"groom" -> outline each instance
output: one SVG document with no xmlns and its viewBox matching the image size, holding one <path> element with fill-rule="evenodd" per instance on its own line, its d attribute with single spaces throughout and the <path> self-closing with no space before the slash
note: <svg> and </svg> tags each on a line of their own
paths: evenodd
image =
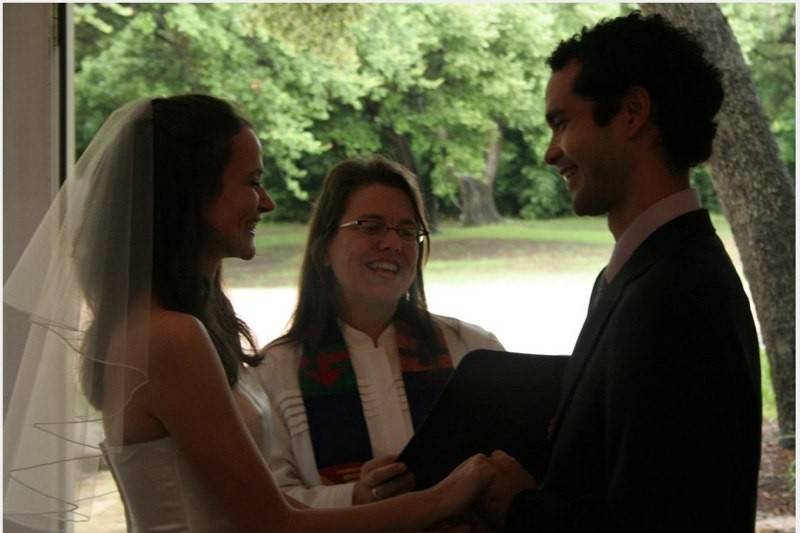
<svg viewBox="0 0 800 533">
<path fill-rule="evenodd" d="M 761 412 L 758 343 L 749 304 L 738 276 L 694 190 L 689 187 L 689 169 L 709 158 L 716 127 L 713 120 L 723 99 L 719 71 L 708 62 L 696 41 L 658 16 L 645 18 L 636 13 L 601 23 L 561 43 L 547 61 L 553 72 L 546 91 L 546 119 L 553 133 L 545 158 L 565 179 L 577 215 L 605 215 L 616 243 L 608 265 L 597 278 L 586 320 L 565 373 L 559 405 L 552 430 L 550 463 L 542 480 L 535 480 L 504 452 L 493 453 L 497 472 L 481 503 L 493 527 L 522 532 L 753 532 L 760 449 Z"/>
</svg>

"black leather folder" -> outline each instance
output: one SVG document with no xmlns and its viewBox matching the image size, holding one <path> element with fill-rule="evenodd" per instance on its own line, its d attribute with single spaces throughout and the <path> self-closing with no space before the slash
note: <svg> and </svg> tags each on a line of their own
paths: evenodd
<svg viewBox="0 0 800 533">
<path fill-rule="evenodd" d="M 540 355 L 487 350 L 476 350 L 466 355 L 457 368 L 431 411 L 402 452 L 398 460 L 405 463 L 416 476 L 416 489 L 424 489 L 437 483 L 464 460 L 476 453 L 490 453 L 497 449 L 502 449 L 514 457 L 536 477 L 540 479 L 547 460 L 548 430 L 558 403 L 561 379 L 568 356 Z"/>
</svg>

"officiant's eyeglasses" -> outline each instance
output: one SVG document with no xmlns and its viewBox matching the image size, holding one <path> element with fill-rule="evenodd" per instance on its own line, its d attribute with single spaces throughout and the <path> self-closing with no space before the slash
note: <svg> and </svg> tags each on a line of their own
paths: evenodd
<svg viewBox="0 0 800 533">
<path fill-rule="evenodd" d="M 389 230 L 394 230 L 400 239 L 404 241 L 411 242 L 415 241 L 421 243 L 428 234 L 427 231 L 412 223 L 402 223 L 395 226 L 389 226 L 384 221 L 376 219 L 359 219 L 341 224 L 337 228 L 343 228 L 352 227 L 358 230 L 363 234 L 367 236 L 385 236 Z"/>
</svg>

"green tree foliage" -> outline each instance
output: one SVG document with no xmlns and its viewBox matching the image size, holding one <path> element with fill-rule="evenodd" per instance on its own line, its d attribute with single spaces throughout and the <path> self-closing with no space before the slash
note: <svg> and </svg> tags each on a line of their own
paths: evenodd
<svg viewBox="0 0 800 533">
<path fill-rule="evenodd" d="M 544 61 L 557 42 L 604 17 L 612 17 L 633 8 L 625 4 L 513 4 L 76 4 L 76 144 L 80 153 L 109 112 L 124 102 L 145 95 L 166 95 L 192 91 L 207 92 L 233 101 L 254 124 L 264 146 L 267 185 L 280 206 L 275 217 L 304 221 L 327 168 L 342 158 L 367 153 L 384 153 L 401 161 L 420 174 L 431 204 L 447 216 L 460 214 L 459 177 L 487 180 L 487 152 L 496 130 L 502 131 L 502 153 L 493 186 L 497 208 L 504 217 L 556 217 L 570 212 L 569 199 L 559 177 L 541 160 L 550 135 L 543 121 L 543 93 L 550 73 Z M 788 165 L 794 157 L 794 5 L 726 5 L 726 12 L 748 55 Z M 716 202 L 707 174 L 700 170 L 693 178 L 711 207 Z"/>
<path fill-rule="evenodd" d="M 777 141 L 781 156 L 791 177 L 795 178 L 795 126 L 796 122 L 795 105 L 795 83 L 796 36 L 795 21 L 796 3 L 756 4 L 733 3 L 720 6 L 736 36 L 757 88 L 762 105 L 771 121 L 771 129 Z"/>
<path fill-rule="evenodd" d="M 484 173 L 487 147 L 497 126 L 504 132 L 504 152 L 497 183 L 513 201 L 498 205 L 507 216 L 564 214 L 569 208 L 566 195 L 557 176 L 542 163 L 541 158 L 548 134 L 542 119 L 544 90 L 549 74 L 544 63 L 546 56 L 562 36 L 603 16 L 613 16 L 619 13 L 619 6 L 600 4 L 554 4 L 399 5 L 378 5 L 355 26 L 362 69 L 379 82 L 367 97 L 363 118 L 356 123 L 362 128 L 374 128 L 370 137 L 384 152 L 393 153 L 379 131 L 390 129 L 408 141 L 415 157 L 414 166 L 432 181 L 432 190 L 442 201 L 444 212 L 455 214 L 459 207 L 457 176 L 481 177 Z M 338 135 L 339 142 L 348 145 L 348 136 Z M 553 193 L 545 199 L 538 195 L 544 192 Z M 335 129 L 338 115 L 331 120 Z M 350 114 L 345 123 L 353 120 Z"/>
<path fill-rule="evenodd" d="M 307 174 L 301 163 L 304 158 L 325 152 L 329 148 L 313 134 L 315 122 L 328 120 L 332 99 L 357 105 L 363 91 L 361 79 L 347 77 L 347 69 L 335 68 L 334 59 L 313 55 L 283 36 L 287 29 L 275 23 L 271 26 L 254 24 L 253 10 L 275 8 L 279 15 L 288 16 L 282 5 L 150 4 L 136 4 L 121 12 L 110 6 L 80 6 L 76 12 L 77 29 L 88 26 L 86 33 L 100 34 L 95 53 L 80 53 L 76 76 L 78 129 L 76 135 L 79 151 L 84 147 L 107 114 L 122 103 L 143 95 L 164 95 L 187 92 L 207 92 L 235 102 L 254 125 L 264 144 L 266 164 L 273 174 L 283 178 L 282 188 L 301 198 L 306 194 L 299 183 Z M 95 21 L 103 14 L 108 15 L 105 27 Z M 330 13 L 319 13 L 327 19 Z"/>
</svg>

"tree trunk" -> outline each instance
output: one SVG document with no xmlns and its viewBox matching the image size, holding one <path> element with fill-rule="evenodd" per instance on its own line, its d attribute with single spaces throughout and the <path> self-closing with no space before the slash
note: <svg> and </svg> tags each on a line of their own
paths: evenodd
<svg viewBox="0 0 800 533">
<path fill-rule="evenodd" d="M 460 223 L 464 226 L 476 226 L 501 221 L 494 204 L 493 193 L 485 182 L 468 175 L 458 175 L 461 203 L 461 208 Z"/>
<path fill-rule="evenodd" d="M 497 210 L 494 195 L 494 185 L 499 165 L 500 157 L 502 150 L 502 136 L 498 126 L 492 134 L 492 138 L 487 149 L 484 179 L 480 180 L 468 175 L 458 175 L 462 211 L 460 219 L 461 224 L 465 226 L 473 226 L 497 222 L 503 220 Z"/>
<path fill-rule="evenodd" d="M 640 9 L 647 14 L 660 13 L 676 25 L 687 29 L 697 36 L 707 49 L 710 59 L 722 70 L 725 98 L 718 120 L 718 129 L 710 164 L 713 185 L 732 230 L 753 299 L 770 365 L 770 375 L 775 392 L 780 432 L 779 442 L 785 447 L 794 447 L 795 419 L 795 190 L 779 156 L 777 146 L 737 40 L 717 4 L 643 4 Z"/>
<path fill-rule="evenodd" d="M 435 231 L 437 226 L 436 222 L 438 217 L 438 207 L 433 191 L 430 176 L 426 175 L 420 175 L 417 168 L 416 160 L 407 137 L 398 133 L 391 127 L 383 127 L 382 133 L 385 141 L 393 148 L 395 159 L 418 176 L 421 190 L 429 224 L 431 231 Z"/>
</svg>

